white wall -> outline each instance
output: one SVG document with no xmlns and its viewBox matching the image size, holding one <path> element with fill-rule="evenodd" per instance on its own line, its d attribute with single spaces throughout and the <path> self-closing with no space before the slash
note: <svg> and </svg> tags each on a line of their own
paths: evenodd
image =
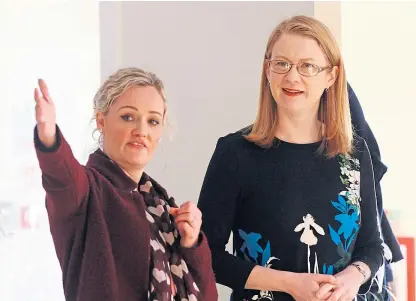
<svg viewBox="0 0 416 301">
<path fill-rule="evenodd" d="M 348 77 L 362 105 L 367 118 L 378 140 L 384 162 L 388 165 L 389 169 L 382 181 L 384 207 L 390 212 L 391 220 L 396 235 L 403 236 L 416 236 L 416 221 L 414 217 L 416 198 L 413 191 L 415 177 L 416 161 L 413 157 L 416 146 L 415 137 L 416 94 L 414 93 L 416 69 L 416 62 L 413 58 L 416 51 L 415 37 L 416 33 L 416 3 L 406 3 L 400 2 L 384 3 L 342 2 L 342 42 Z M 407 300 L 407 291 L 408 287 L 406 269 L 406 261 L 394 265 L 394 278 L 397 288 L 396 294 L 397 300 Z"/>
<path fill-rule="evenodd" d="M 101 28 L 102 78 L 106 77 L 120 67 L 137 66 L 153 71 L 164 80 L 174 124 L 174 137 L 170 143 L 165 137 L 154 160 L 148 169 L 149 173 L 163 184 L 179 203 L 189 200 L 197 201 L 206 168 L 218 138 L 252 123 L 255 117 L 263 56 L 268 37 L 274 27 L 284 18 L 297 14 L 314 15 L 314 2 L 187 2 L 160 3 L 140 2 L 110 3 L 100 2 Z M 221 300 L 229 300 L 229 291 L 221 287 Z"/>
<path fill-rule="evenodd" d="M 188 3 L 158 3 L 140 2 L 108 3 L 104 2 L 100 4 L 101 20 L 101 29 L 102 77 L 106 77 L 119 67 L 130 66 L 138 66 L 155 72 L 164 80 L 174 124 L 174 137 L 172 142 L 164 140 L 155 161 L 160 161 L 150 167 L 151 173 L 163 183 L 180 203 L 188 199 L 196 200 L 209 159 L 212 154 L 217 138 L 251 123 L 255 117 L 262 61 L 268 36 L 281 19 L 296 14 L 313 15 L 313 3 L 297 2 L 245 3 L 218 3 L 214 2 Z M 114 30 L 118 27 L 121 31 L 121 38 Z M 116 19 L 121 20 L 122 26 L 117 25 Z"/>
<path fill-rule="evenodd" d="M 413 192 L 416 164 L 413 154 L 416 147 L 415 134 L 416 95 L 414 91 L 416 71 L 416 62 L 413 58 L 416 51 L 415 37 L 416 33 L 416 3 L 382 3 L 344 2 L 342 6 L 342 35 L 343 53 L 345 58 L 348 78 L 361 102 L 366 116 L 379 142 L 383 160 L 390 167 L 382 182 L 384 201 L 387 209 L 397 213 L 395 218 L 401 218 L 398 227 L 398 234 L 416 235 L 416 224 L 413 214 L 416 207 L 416 199 Z"/>
<path fill-rule="evenodd" d="M 85 147 L 89 141 L 88 124 L 92 106 L 92 98 L 100 80 L 99 17 L 98 4 L 95 0 L 72 1 L 18 0 L 0 0 L 0 37 L 1 45 L 0 68 L 0 100 L 1 104 L 0 117 L 0 199 L 23 204 L 37 204 L 44 209 L 44 192 L 41 186 L 41 179 L 33 145 L 33 129 L 35 124 L 33 90 L 36 86 L 38 76 L 46 79 L 57 107 L 58 121 L 78 158 L 84 159 Z M 59 301 L 64 300 L 62 290 L 62 277 L 48 228 L 46 227 L 41 231 L 22 230 L 15 237 L 4 239 L 0 236 L 0 300 L 9 301 L 19 301 L 23 300 L 40 301 L 50 300 Z"/>
</svg>

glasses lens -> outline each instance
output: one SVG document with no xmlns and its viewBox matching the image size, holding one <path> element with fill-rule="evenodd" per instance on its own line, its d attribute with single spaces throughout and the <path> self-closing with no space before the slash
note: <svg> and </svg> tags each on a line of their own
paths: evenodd
<svg viewBox="0 0 416 301">
<path fill-rule="evenodd" d="M 301 75 L 308 76 L 313 76 L 317 75 L 319 71 L 319 67 L 313 64 L 307 63 L 303 63 L 298 65 L 298 71 Z"/>
<path fill-rule="evenodd" d="M 277 60 L 273 60 L 275 61 L 271 61 L 271 67 L 272 71 L 276 72 L 277 73 L 285 73 L 289 71 L 291 66 L 289 62 Z"/>
</svg>

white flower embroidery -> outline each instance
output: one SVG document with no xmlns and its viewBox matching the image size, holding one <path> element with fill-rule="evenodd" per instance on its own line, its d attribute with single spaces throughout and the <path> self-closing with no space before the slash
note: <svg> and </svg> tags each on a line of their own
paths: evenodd
<svg viewBox="0 0 416 301">
<path fill-rule="evenodd" d="M 318 239 L 313 232 L 311 228 L 314 228 L 318 234 L 323 235 L 325 235 L 325 232 L 323 228 L 317 224 L 315 222 L 314 217 L 310 214 L 308 214 L 302 218 L 304 222 L 297 225 L 294 231 L 297 232 L 301 231 L 302 229 L 304 230 L 300 238 L 300 241 L 308 246 L 308 272 L 309 274 L 311 270 L 310 257 L 310 246 L 316 245 L 318 241 Z M 317 256 L 315 253 L 315 268 L 317 265 Z"/>
</svg>

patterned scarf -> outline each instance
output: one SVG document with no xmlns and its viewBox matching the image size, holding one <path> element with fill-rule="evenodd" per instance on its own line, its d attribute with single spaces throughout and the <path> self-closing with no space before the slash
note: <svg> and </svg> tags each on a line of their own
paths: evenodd
<svg viewBox="0 0 416 301">
<path fill-rule="evenodd" d="M 168 208 L 176 206 L 173 198 L 168 198 L 162 189 L 157 189 L 159 185 L 155 182 L 147 175 L 143 174 L 139 184 L 139 189 L 147 206 L 146 216 L 149 222 L 150 228 L 150 276 L 148 296 L 148 301 L 202 301 L 203 299 L 199 290 L 180 252 L 180 237 L 175 225 L 168 212 Z"/>
</svg>

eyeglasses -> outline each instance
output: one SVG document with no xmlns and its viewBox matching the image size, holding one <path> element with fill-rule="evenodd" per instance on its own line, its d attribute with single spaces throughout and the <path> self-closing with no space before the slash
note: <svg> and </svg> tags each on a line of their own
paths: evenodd
<svg viewBox="0 0 416 301">
<path fill-rule="evenodd" d="M 292 68 L 293 65 L 295 65 L 297 70 L 299 74 L 307 77 L 311 77 L 315 76 L 321 72 L 328 69 L 332 69 L 332 66 L 321 67 L 314 64 L 304 62 L 296 63 L 298 64 L 293 64 L 289 62 L 281 60 L 268 60 L 268 65 L 271 70 L 272 71 L 279 74 L 285 74 L 289 72 Z"/>
</svg>

